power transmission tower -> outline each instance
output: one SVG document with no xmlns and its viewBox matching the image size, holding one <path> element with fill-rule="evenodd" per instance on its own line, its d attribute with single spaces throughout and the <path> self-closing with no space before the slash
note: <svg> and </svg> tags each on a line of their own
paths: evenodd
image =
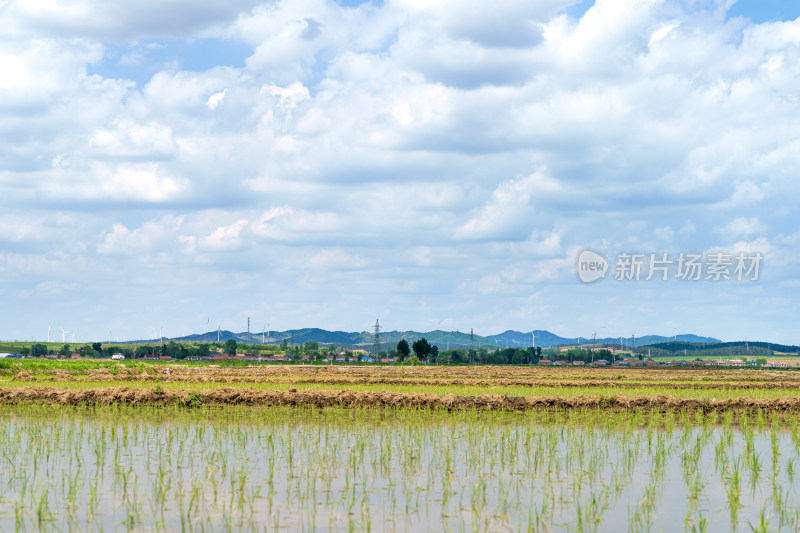
<svg viewBox="0 0 800 533">
<path fill-rule="evenodd" d="M 376 319 L 376 323 L 373 327 L 373 354 L 380 354 L 380 326 L 379 321 L 380 320 Z"/>
<path fill-rule="evenodd" d="M 473 328 L 471 328 L 470 331 L 470 350 L 468 356 L 469 363 L 474 363 L 474 335 Z"/>
</svg>

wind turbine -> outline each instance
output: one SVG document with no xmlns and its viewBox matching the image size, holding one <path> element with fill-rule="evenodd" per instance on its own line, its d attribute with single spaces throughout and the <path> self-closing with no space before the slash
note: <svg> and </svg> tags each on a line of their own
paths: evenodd
<svg viewBox="0 0 800 533">
<path fill-rule="evenodd" d="M 62 336 L 62 343 L 64 343 L 66 342 L 65 339 L 66 332 L 64 328 L 62 327 L 61 326 Z"/>
<path fill-rule="evenodd" d="M 265 330 L 267 325 L 266 321 L 262 329 L 262 345 L 266 344 L 265 343 Z"/>
<path fill-rule="evenodd" d="M 51 330 L 51 326 L 49 324 L 48 327 L 47 342 L 49 343 L 51 342 L 51 338 L 50 334 Z"/>
<path fill-rule="evenodd" d="M 217 336 L 217 341 L 219 344 L 220 340 L 220 335 L 221 323 L 220 321 L 218 325 Z"/>
</svg>

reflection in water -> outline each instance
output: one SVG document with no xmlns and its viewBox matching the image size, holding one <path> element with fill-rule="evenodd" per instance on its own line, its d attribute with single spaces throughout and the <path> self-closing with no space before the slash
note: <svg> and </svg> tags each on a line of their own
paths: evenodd
<svg viewBox="0 0 800 533">
<path fill-rule="evenodd" d="M 155 407 L 72 408 L 45 406 L 8 407 L 0 418 L 0 530 L 26 529 L 253 530 L 284 528 L 288 530 L 526 530 L 569 529 L 607 531 L 751 529 L 769 521 L 769 531 L 798 529 L 800 513 L 795 472 L 800 454 L 800 431 L 795 420 L 746 418 L 682 419 L 677 415 L 596 412 L 548 413 L 500 413 L 268 408 L 187 409 Z"/>
</svg>

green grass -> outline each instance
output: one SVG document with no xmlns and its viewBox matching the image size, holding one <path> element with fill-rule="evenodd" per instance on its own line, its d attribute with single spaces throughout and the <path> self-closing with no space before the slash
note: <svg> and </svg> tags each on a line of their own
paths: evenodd
<svg viewBox="0 0 800 533">
<path fill-rule="evenodd" d="M 745 360 L 754 360 L 764 358 L 769 362 L 784 362 L 792 365 L 800 363 L 800 356 L 794 355 L 776 355 L 772 356 L 760 355 L 719 355 L 713 356 L 677 355 L 659 356 L 652 357 L 656 361 L 664 361 L 668 360 L 681 361 L 693 361 L 699 359 L 705 361 L 721 361 L 736 359 Z"/>
<path fill-rule="evenodd" d="M 0 359 L 0 375 L 12 375 L 21 371 L 28 371 L 35 375 L 44 374 L 52 374 L 57 370 L 61 370 L 84 375 L 92 370 L 103 368 L 114 368 L 121 364 L 129 368 L 135 368 L 142 372 L 150 372 L 153 368 L 153 363 L 140 360 L 136 361 L 128 360 L 121 361 L 85 359 L 74 359 L 57 360 L 34 358 L 19 359 L 15 358 Z"/>
</svg>

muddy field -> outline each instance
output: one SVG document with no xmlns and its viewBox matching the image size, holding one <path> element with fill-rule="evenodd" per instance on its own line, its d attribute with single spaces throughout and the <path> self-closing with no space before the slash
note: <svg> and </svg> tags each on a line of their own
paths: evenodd
<svg viewBox="0 0 800 533">
<path fill-rule="evenodd" d="M 689 531 L 800 531 L 800 475 L 800 382 L 793 371 L 640 369 L 257 366 L 233 367 L 127 364 L 8 367 L 0 376 L 0 496 L 0 530 L 129 531 L 262 531 L 440 531 L 649 531 L 664 525 Z"/>
<path fill-rule="evenodd" d="M 693 412 L 759 411 L 800 413 L 800 397 L 769 399 L 741 398 L 717 400 L 713 399 L 703 400 L 679 398 L 661 394 L 630 397 L 623 394 L 608 397 L 587 395 L 572 397 L 547 396 L 541 397 L 486 394 L 478 396 L 467 396 L 388 392 L 384 391 L 368 392 L 348 390 L 333 391 L 325 390 L 255 390 L 232 388 L 209 390 L 159 390 L 114 386 L 86 389 L 69 389 L 52 386 L 34 386 L 30 387 L 0 387 L 0 404 L 13 404 L 30 402 L 72 405 L 105 405 L 118 403 L 132 405 L 180 405 L 189 407 L 234 405 L 332 407 L 360 408 L 364 407 L 465 410 L 499 410 L 522 411 L 540 409 L 591 409 Z"/>
<path fill-rule="evenodd" d="M 308 366 L 194 367 L 175 365 L 121 365 L 85 370 L 70 369 L 69 365 L 42 372 L 20 371 L 0 383 L 0 402 L 8 404 L 30 402 L 78 405 L 114 404 L 221 405 L 383 407 L 527 411 L 535 409 L 585 409 L 683 411 L 697 412 L 734 411 L 800 412 L 800 373 L 754 369 L 597 368 L 517 367 L 421 367 Z M 470 388 L 491 387 L 493 393 L 505 387 L 521 392 L 515 394 L 455 393 Z M 699 391 L 700 397 L 686 398 L 677 393 L 689 390 Z M 773 397 L 756 397 L 759 391 L 770 391 Z M 716 399 L 714 391 L 725 391 L 724 397 Z M 421 392 L 434 387 L 437 393 Z"/>
<path fill-rule="evenodd" d="M 232 366 L 222 367 L 214 365 L 195 366 L 136 364 L 119 364 L 109 367 L 84 370 L 73 370 L 68 361 L 60 366 L 34 374 L 24 371 L 26 377 L 69 379 L 75 378 L 102 379 L 157 379 L 179 381 L 226 380 L 266 382 L 282 378 L 292 380 L 352 380 L 398 381 L 409 382 L 415 380 L 451 382 L 466 380 L 478 382 L 510 380 L 516 382 L 611 382 L 615 383 L 638 382 L 735 383 L 793 383 L 800 387 L 800 372 L 789 370 L 776 370 L 737 368 L 684 368 L 668 367 L 646 368 L 595 368 L 536 366 L 459 366 L 449 367 L 427 366 L 358 366 L 286 365 Z"/>
<path fill-rule="evenodd" d="M 18 381 L 151 381 L 199 383 L 312 383 L 341 385 L 354 384 L 462 385 L 577 387 L 607 387 L 636 388 L 668 385 L 677 389 L 704 389 L 723 388 L 746 389 L 800 389 L 800 373 L 781 370 L 773 371 L 758 369 L 692 369 L 664 368 L 642 369 L 550 367 L 403 367 L 315 366 L 278 366 L 222 367 L 211 365 L 204 367 L 166 366 L 158 365 L 141 367 L 118 365 L 111 368 L 102 368 L 81 372 L 59 369 L 37 375 L 27 371 L 18 372 L 12 379 Z"/>
</svg>

